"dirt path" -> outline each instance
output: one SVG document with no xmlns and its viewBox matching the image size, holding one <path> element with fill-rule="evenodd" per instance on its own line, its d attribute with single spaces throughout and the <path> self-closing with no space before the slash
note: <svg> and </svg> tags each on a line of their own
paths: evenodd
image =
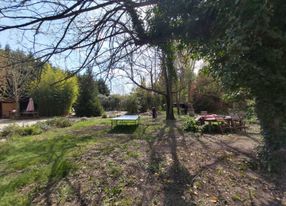
<svg viewBox="0 0 286 206">
<path fill-rule="evenodd" d="M 15 124 L 21 126 L 26 126 L 35 124 L 39 122 L 46 121 L 52 118 L 44 118 L 42 119 L 32 119 L 18 120 L 2 119 L 0 119 L 0 131 L 5 127 L 9 126 L 10 125 Z"/>
</svg>

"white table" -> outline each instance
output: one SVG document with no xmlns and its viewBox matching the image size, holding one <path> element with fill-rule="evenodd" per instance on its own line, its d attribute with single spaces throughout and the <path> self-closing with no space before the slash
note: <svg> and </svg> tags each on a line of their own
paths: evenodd
<svg viewBox="0 0 286 206">
<path fill-rule="evenodd" d="M 111 124 L 113 128 L 113 126 L 122 125 L 137 125 L 139 124 L 140 116 L 138 115 L 125 115 L 121 116 L 114 118 L 111 119 Z"/>
</svg>

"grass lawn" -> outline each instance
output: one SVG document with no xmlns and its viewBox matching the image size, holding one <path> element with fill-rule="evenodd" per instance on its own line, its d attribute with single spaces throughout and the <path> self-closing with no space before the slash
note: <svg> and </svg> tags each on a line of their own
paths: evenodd
<svg viewBox="0 0 286 206">
<path fill-rule="evenodd" d="M 261 139 L 257 126 L 251 126 L 247 134 L 213 135 L 201 135 L 184 132 L 181 128 L 182 118 L 175 122 L 165 122 L 163 115 L 156 121 L 152 121 L 150 117 L 143 117 L 139 127 L 130 126 L 111 129 L 110 120 L 97 118 L 76 123 L 70 127 L 59 129 L 54 129 L 38 135 L 23 137 L 12 137 L 8 141 L 0 143 L 0 205 L 121 205 L 242 205 L 282 205 L 286 203 L 285 177 L 279 177 L 263 175 L 255 165 L 255 149 L 260 143 Z"/>
</svg>

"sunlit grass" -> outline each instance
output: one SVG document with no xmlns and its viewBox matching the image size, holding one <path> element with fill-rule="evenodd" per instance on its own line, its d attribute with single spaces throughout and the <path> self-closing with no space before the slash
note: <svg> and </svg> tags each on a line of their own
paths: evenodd
<svg viewBox="0 0 286 206">
<path fill-rule="evenodd" d="M 148 142 L 152 142 L 156 137 L 147 134 L 159 131 L 162 126 L 160 122 L 163 118 L 153 121 L 148 117 L 141 117 L 140 126 L 132 126 L 112 128 L 110 119 L 106 118 L 93 118 L 86 120 L 75 122 L 72 126 L 64 128 L 54 128 L 40 134 L 31 136 L 14 136 L 10 138 L 5 142 L 0 143 L 0 205 L 30 205 L 35 198 L 41 193 L 54 184 L 58 183 L 68 175 L 81 167 L 81 163 L 76 161 L 77 158 L 89 150 L 90 147 L 101 144 L 106 146 L 97 148 L 101 156 L 114 151 L 118 147 L 125 153 L 126 158 L 138 158 L 141 154 L 124 147 L 118 142 L 130 139 L 141 139 Z M 111 164 L 110 171 L 113 175 L 120 175 L 120 168 L 116 165 Z M 62 188 L 59 190 L 64 201 L 69 192 L 69 188 Z"/>
<path fill-rule="evenodd" d="M 50 184 L 64 177 L 76 167 L 71 159 L 71 158 L 80 154 L 88 145 L 95 144 L 104 132 L 104 130 L 91 132 L 87 135 L 73 134 L 72 130 L 85 128 L 94 125 L 104 125 L 109 123 L 109 120 L 97 119 L 90 119 L 92 120 L 77 122 L 71 127 L 60 129 L 56 129 L 43 133 L 39 135 L 23 137 L 13 137 L 7 141 L 0 144 L 0 205 L 24 205 L 29 204 L 34 193 L 42 190 Z"/>
</svg>

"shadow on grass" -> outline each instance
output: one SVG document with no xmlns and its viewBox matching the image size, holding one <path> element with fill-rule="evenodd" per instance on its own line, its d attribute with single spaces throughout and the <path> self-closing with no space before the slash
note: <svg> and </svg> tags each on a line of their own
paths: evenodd
<svg viewBox="0 0 286 206">
<path fill-rule="evenodd" d="M 168 142 L 172 159 L 172 161 L 173 161 L 171 166 L 168 170 L 165 178 L 169 180 L 166 182 L 168 183 L 164 184 L 164 192 L 165 194 L 164 205 L 176 205 L 181 206 L 190 205 L 194 205 L 192 197 L 187 199 L 186 197 L 185 199 L 184 193 L 187 189 L 192 183 L 194 178 L 195 177 L 191 175 L 188 170 L 179 160 L 177 152 L 177 138 L 175 133 L 175 129 L 180 133 L 182 132 L 177 128 L 176 123 L 175 121 L 169 121 L 168 120 L 167 125 L 169 129 L 168 134 Z"/>
<path fill-rule="evenodd" d="M 19 200 L 16 191 L 20 188 L 24 188 L 30 185 L 34 186 L 29 189 L 29 194 L 26 201 L 31 204 L 34 199 L 41 193 L 45 196 L 46 205 L 52 205 L 51 195 L 52 191 L 57 184 L 70 173 L 74 166 L 70 160 L 70 157 L 74 154 L 78 152 L 78 147 L 83 144 L 87 144 L 95 138 L 92 136 L 85 136 L 61 135 L 53 138 L 37 141 L 18 142 L 16 140 L 10 144 L 5 145 L 5 148 L 1 147 L 0 152 L 1 156 L 0 181 L 5 179 L 5 183 L 0 185 L 0 200 L 8 200 L 7 204 L 10 205 L 16 204 Z"/>
<path fill-rule="evenodd" d="M 182 131 L 175 125 L 175 121 L 166 121 L 163 126 L 156 135 L 156 139 L 152 139 L 152 141 L 148 141 L 150 151 L 149 162 L 149 166 L 148 170 L 149 174 L 147 180 L 149 185 L 143 192 L 143 196 L 141 202 L 142 205 L 150 205 L 151 201 L 155 198 L 156 192 L 152 187 L 155 181 L 159 181 L 163 188 L 164 196 L 163 205 L 176 205 L 181 206 L 194 205 L 192 197 L 187 199 L 184 197 L 184 193 L 188 188 L 190 184 L 192 184 L 194 176 L 191 175 L 188 170 L 179 160 L 177 152 L 177 137 L 175 133 L 175 129 L 182 136 Z M 169 153 L 170 153 L 172 159 L 172 163 L 167 169 L 167 171 L 159 171 L 161 170 L 160 166 L 164 160 L 164 156 Z M 160 174 L 158 179 L 157 175 Z"/>
<path fill-rule="evenodd" d="M 109 133 L 114 134 L 131 134 L 135 133 L 138 127 L 138 125 L 118 125 L 114 127 L 109 131 Z"/>
</svg>

